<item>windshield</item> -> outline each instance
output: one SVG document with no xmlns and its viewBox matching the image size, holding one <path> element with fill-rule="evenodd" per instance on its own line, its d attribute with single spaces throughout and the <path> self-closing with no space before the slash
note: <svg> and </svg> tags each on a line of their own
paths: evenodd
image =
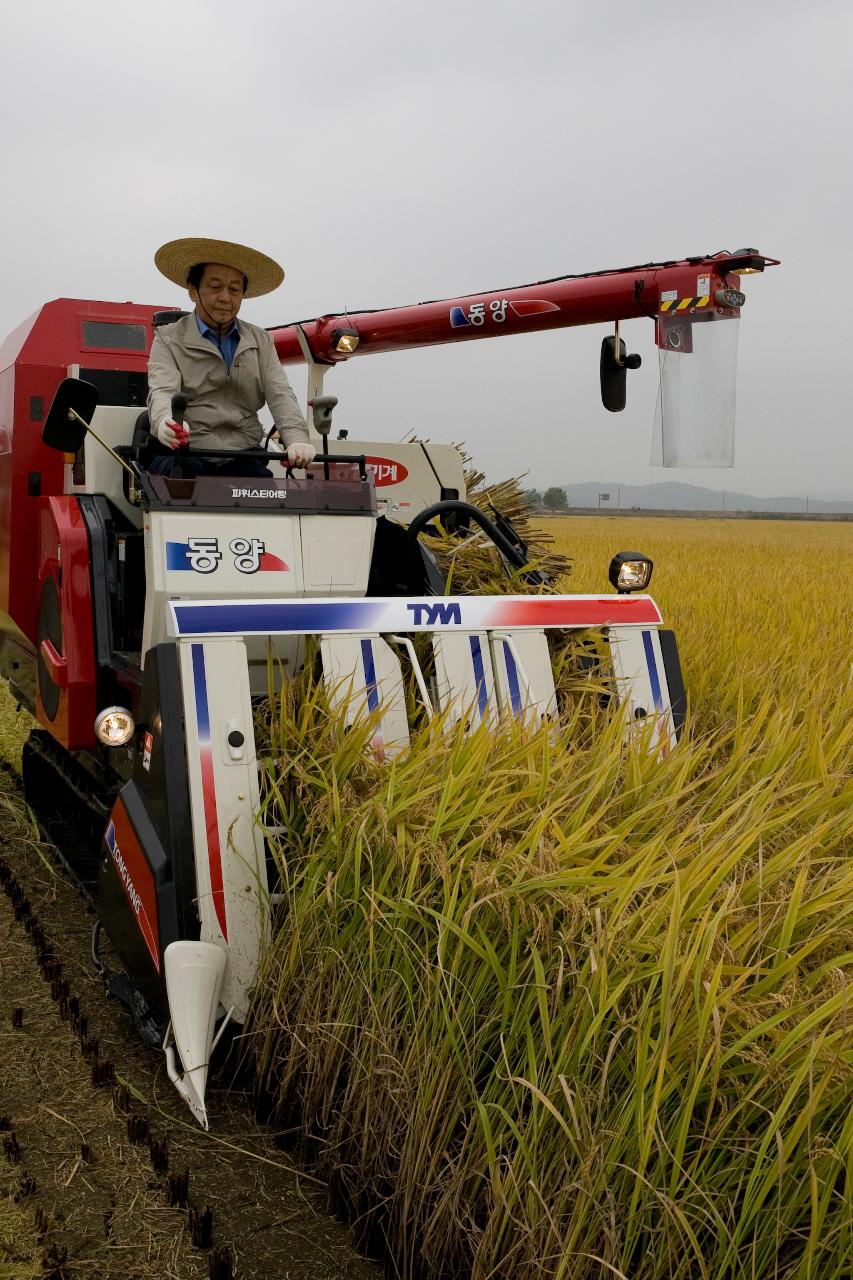
<svg viewBox="0 0 853 1280">
<path fill-rule="evenodd" d="M 734 465 L 735 390 L 739 323 L 737 317 L 722 317 L 713 313 L 705 316 L 658 316 L 656 338 L 659 349 L 660 381 L 652 448 L 651 465 L 666 467 L 687 466 L 730 467 Z"/>
</svg>

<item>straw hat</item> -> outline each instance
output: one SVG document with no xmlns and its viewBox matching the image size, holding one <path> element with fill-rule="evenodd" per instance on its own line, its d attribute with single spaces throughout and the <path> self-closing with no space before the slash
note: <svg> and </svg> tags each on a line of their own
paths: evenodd
<svg viewBox="0 0 853 1280">
<path fill-rule="evenodd" d="M 183 288 L 187 288 L 187 276 L 192 267 L 201 263 L 217 263 L 231 267 L 241 272 L 249 280 L 244 297 L 255 297 L 269 293 L 278 288 L 284 277 L 284 271 L 274 260 L 259 252 L 246 246 L 226 241 L 191 237 L 168 242 L 155 253 L 155 265 L 169 279 Z"/>
</svg>

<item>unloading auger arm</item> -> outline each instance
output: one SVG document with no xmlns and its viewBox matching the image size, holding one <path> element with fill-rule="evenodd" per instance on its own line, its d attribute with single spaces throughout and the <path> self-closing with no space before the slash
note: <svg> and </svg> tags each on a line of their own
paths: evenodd
<svg viewBox="0 0 853 1280">
<path fill-rule="evenodd" d="M 525 285 L 401 307 L 322 316 L 312 320 L 270 329 L 282 365 L 309 359 L 318 364 L 336 364 L 353 356 L 526 332 L 647 317 L 653 318 L 717 313 L 726 317 L 738 315 L 744 298 L 740 291 L 740 275 L 758 272 L 779 262 L 751 249 L 554 278 Z"/>
</svg>

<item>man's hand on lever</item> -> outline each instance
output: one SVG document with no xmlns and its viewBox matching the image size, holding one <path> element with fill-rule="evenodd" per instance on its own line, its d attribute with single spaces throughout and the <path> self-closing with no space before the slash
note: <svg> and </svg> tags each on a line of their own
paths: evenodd
<svg viewBox="0 0 853 1280">
<path fill-rule="evenodd" d="M 287 446 L 288 467 L 306 467 L 312 462 L 316 454 L 316 450 L 314 446 L 308 442 L 304 441 L 297 441 Z"/>
<path fill-rule="evenodd" d="M 176 449 L 187 445 L 190 437 L 189 431 L 185 424 L 171 419 L 166 419 L 159 426 L 156 433 L 158 439 L 162 444 L 171 449 Z"/>
<path fill-rule="evenodd" d="M 171 398 L 171 411 L 172 417 L 163 421 L 157 429 L 157 437 L 161 443 L 174 450 L 188 446 L 189 438 L 189 429 L 185 426 L 184 417 L 187 406 L 187 397 L 181 392 L 175 392 Z"/>
</svg>

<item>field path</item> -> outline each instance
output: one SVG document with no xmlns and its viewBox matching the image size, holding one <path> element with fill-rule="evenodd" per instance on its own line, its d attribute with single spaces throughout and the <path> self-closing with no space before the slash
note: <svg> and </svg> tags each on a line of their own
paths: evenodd
<svg viewBox="0 0 853 1280">
<path fill-rule="evenodd" d="M 211 1132 L 207 1136 L 190 1123 L 166 1076 L 161 1054 L 144 1047 L 121 1007 L 106 999 L 88 950 L 93 917 L 80 897 L 38 847 L 12 781 L 0 780 L 0 852 L 27 902 L 28 931 L 7 891 L 0 894 L 0 1127 L 5 1159 L 0 1159 L 0 1271 L 17 1279 L 42 1274 L 43 1259 L 48 1257 L 64 1280 L 93 1275 L 102 1280 L 191 1280 L 209 1275 L 210 1250 L 192 1247 L 187 1211 L 168 1205 L 168 1175 L 189 1171 L 189 1205 L 200 1213 L 211 1208 L 213 1246 L 231 1255 L 235 1276 L 298 1280 L 378 1280 L 379 1270 L 355 1254 L 349 1230 L 326 1214 L 324 1189 L 296 1167 L 272 1133 L 254 1121 L 248 1098 L 211 1088 Z M 50 940 L 62 972 L 53 991 L 38 962 L 31 935 L 40 928 Z M 128 1125 L 146 1125 L 155 1141 L 168 1147 L 168 1172 L 155 1172 L 148 1144 L 131 1144 Z M 98 1061 L 113 1065 L 118 1082 L 97 1087 L 80 1042 L 96 1038 Z M 83 1036 L 68 1015 L 68 1004 L 85 1019 Z M 64 1002 L 58 982 L 69 984 Z M 123 1085 L 130 1091 L 130 1120 Z"/>
</svg>

